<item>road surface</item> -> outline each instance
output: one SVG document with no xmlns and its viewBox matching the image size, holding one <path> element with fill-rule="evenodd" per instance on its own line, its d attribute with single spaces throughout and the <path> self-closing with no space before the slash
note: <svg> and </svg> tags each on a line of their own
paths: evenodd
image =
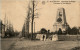
<svg viewBox="0 0 80 50">
<path fill-rule="evenodd" d="M 24 39 L 26 40 L 22 40 L 15 38 L 8 38 L 6 39 L 2 39 L 1 42 L 1 50 L 70 50 L 75 47 L 78 46 L 80 46 L 79 43 L 80 45 L 80 40 L 79 42 L 75 41 L 34 41 L 28 40 Z"/>
<path fill-rule="evenodd" d="M 70 50 L 75 47 L 79 45 L 80 41 L 78 44 L 77 41 L 54 41 L 56 42 L 52 41 L 30 41 L 24 40 L 26 41 L 17 41 L 13 47 L 12 46 L 11 50 Z"/>
<path fill-rule="evenodd" d="M 13 44 L 17 41 L 18 38 L 3 38 L 0 40 L 1 42 L 1 50 L 9 50 Z"/>
</svg>

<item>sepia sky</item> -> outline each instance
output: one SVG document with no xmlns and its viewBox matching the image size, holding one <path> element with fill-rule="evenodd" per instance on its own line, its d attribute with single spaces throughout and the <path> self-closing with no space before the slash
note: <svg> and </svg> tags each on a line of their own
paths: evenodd
<svg viewBox="0 0 80 50">
<path fill-rule="evenodd" d="M 56 4 L 48 2 L 44 4 L 43 4 L 40 2 L 39 2 L 36 8 L 40 10 L 35 11 L 38 12 L 39 16 L 38 17 L 40 18 L 36 18 L 34 19 L 35 23 L 35 31 L 38 31 L 42 28 L 46 28 L 48 30 L 49 28 L 52 32 L 53 30 L 53 24 L 55 23 L 56 19 L 57 9 L 60 8 L 65 8 L 66 18 L 67 22 L 70 26 L 71 27 L 78 26 L 76 27 L 80 26 L 80 21 L 79 23 L 80 17 L 80 11 L 79 13 L 80 9 L 79 2 L 75 2 L 70 4 L 62 4 L 64 5 L 60 4 Z M 27 10 L 28 8 L 27 7 L 29 2 L 25 0 L 3 0 L 0 2 L 1 6 L 1 15 L 0 16 L 2 17 L 0 17 L 4 23 L 4 18 L 6 13 L 6 15 L 7 19 L 12 23 L 15 30 L 21 31 L 26 17 L 27 15 Z"/>
</svg>

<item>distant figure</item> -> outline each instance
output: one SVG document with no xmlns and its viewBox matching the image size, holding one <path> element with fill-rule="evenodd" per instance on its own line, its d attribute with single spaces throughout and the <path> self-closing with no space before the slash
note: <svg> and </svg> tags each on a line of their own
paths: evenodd
<svg viewBox="0 0 80 50">
<path fill-rule="evenodd" d="M 43 40 L 44 42 L 45 35 L 43 35 Z"/>
</svg>

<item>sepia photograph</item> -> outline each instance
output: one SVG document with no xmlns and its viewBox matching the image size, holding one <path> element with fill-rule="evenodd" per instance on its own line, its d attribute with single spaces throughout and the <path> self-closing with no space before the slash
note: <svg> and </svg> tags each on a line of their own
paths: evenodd
<svg viewBox="0 0 80 50">
<path fill-rule="evenodd" d="M 0 0 L 0 50 L 80 50 L 80 40 L 79 42 L 80 38 L 80 1 L 78 0 Z"/>
</svg>

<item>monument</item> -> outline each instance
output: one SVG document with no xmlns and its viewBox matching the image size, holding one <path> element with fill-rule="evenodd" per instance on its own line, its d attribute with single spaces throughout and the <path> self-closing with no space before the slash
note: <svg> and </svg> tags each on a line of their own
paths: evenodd
<svg viewBox="0 0 80 50">
<path fill-rule="evenodd" d="M 54 30 L 54 31 L 58 31 L 60 28 L 62 31 L 63 32 L 67 31 L 65 30 L 68 29 L 69 26 L 66 20 L 66 18 L 65 9 L 63 8 L 59 8 L 57 11 L 56 21 L 53 26 Z"/>
</svg>

